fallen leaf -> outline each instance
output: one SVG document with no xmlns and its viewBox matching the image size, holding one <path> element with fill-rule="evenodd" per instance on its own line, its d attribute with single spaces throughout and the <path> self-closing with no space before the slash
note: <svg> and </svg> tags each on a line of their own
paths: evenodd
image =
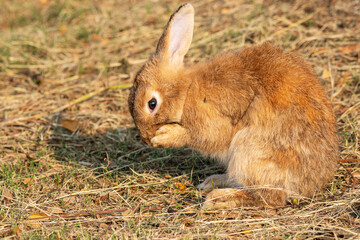
<svg viewBox="0 0 360 240">
<path fill-rule="evenodd" d="M 10 69 L 10 71 L 9 69 L 6 73 L 6 75 L 11 76 L 12 76 L 16 73 L 14 71 Z"/>
<path fill-rule="evenodd" d="M 229 12 L 229 9 L 227 8 L 222 8 L 221 11 L 222 14 L 225 14 Z"/>
<path fill-rule="evenodd" d="M 92 41 L 96 42 L 100 42 L 105 43 L 109 41 L 107 38 L 101 37 L 97 34 L 95 33 L 94 32 L 91 36 Z"/>
<path fill-rule="evenodd" d="M 99 41 L 99 37 L 100 38 L 98 34 L 97 33 L 93 33 L 92 35 L 91 33 L 91 37 L 93 41 Z"/>
<path fill-rule="evenodd" d="M 356 178 L 360 178 L 360 171 L 356 171 L 351 174 Z"/>
<path fill-rule="evenodd" d="M 253 217 L 255 219 L 260 219 L 264 218 L 264 217 L 258 214 L 254 214 Z"/>
<path fill-rule="evenodd" d="M 131 212 L 131 209 L 127 209 L 126 211 L 122 212 L 122 216 L 129 216 L 127 215 L 131 214 L 132 210 Z"/>
<path fill-rule="evenodd" d="M 48 4 L 50 2 L 47 0 L 40 0 L 38 4 L 41 6 L 44 6 Z"/>
<path fill-rule="evenodd" d="M 172 178 L 173 177 L 167 174 L 165 174 L 164 177 L 168 179 Z"/>
<path fill-rule="evenodd" d="M 351 45 L 341 48 L 337 49 L 340 51 L 344 53 L 350 53 L 358 49 L 359 47 L 360 49 L 360 44 L 355 44 L 357 45 Z"/>
<path fill-rule="evenodd" d="M 253 233 L 251 229 L 246 229 L 240 232 L 245 235 L 252 234 Z"/>
<path fill-rule="evenodd" d="M 48 216 L 44 213 L 35 213 L 31 214 L 28 218 L 29 219 L 34 219 L 46 217 Z"/>
<path fill-rule="evenodd" d="M 35 181 L 30 177 L 26 178 L 23 180 L 23 182 L 25 185 L 30 185 Z"/>
<path fill-rule="evenodd" d="M 12 190 L 6 189 L 4 189 L 2 194 L 3 195 L 1 196 L 7 200 L 13 199 L 14 197 L 11 191 Z"/>
<path fill-rule="evenodd" d="M 131 211 L 127 213 L 129 214 L 127 215 L 122 215 L 122 219 L 125 221 L 129 221 L 133 216 L 133 215 L 129 213 L 133 213 Z"/>
<path fill-rule="evenodd" d="M 326 69 L 324 69 L 321 77 L 325 79 L 330 77 L 331 76 L 330 72 Z"/>
<path fill-rule="evenodd" d="M 330 49 L 324 48 L 318 48 L 320 49 L 315 49 L 311 51 L 311 54 L 320 53 L 322 53 L 330 51 Z"/>
<path fill-rule="evenodd" d="M 100 42 L 105 43 L 106 43 L 110 40 L 109 39 L 101 37 L 100 40 Z"/>
<path fill-rule="evenodd" d="M 60 124 L 61 126 L 72 132 L 73 132 L 80 128 L 81 126 L 81 124 L 77 121 L 75 120 L 65 119 L 60 122 Z"/>
<path fill-rule="evenodd" d="M 59 30 L 61 34 L 65 34 L 67 31 L 67 26 L 65 25 L 61 25 L 59 29 Z"/>
<path fill-rule="evenodd" d="M 22 232 L 22 230 L 18 228 L 14 228 L 13 231 L 15 234 L 18 234 Z"/>
<path fill-rule="evenodd" d="M 184 191 L 188 188 L 186 186 L 180 183 L 176 183 L 175 185 L 176 189 L 181 190 L 179 191 Z"/>
</svg>

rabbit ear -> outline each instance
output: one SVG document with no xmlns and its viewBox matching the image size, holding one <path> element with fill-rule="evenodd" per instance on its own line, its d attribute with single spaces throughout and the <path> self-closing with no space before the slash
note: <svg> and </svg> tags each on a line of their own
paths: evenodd
<svg viewBox="0 0 360 240">
<path fill-rule="evenodd" d="M 155 55 L 159 56 L 161 61 L 174 67 L 182 66 L 183 63 L 183 59 L 189 48 L 192 40 L 194 24 L 194 7 L 190 4 L 184 4 L 177 9 L 170 18 L 170 19 L 158 43 Z"/>
</svg>

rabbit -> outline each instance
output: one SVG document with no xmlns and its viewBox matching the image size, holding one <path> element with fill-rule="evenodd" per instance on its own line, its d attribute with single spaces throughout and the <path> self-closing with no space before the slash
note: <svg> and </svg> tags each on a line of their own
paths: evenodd
<svg viewBox="0 0 360 240">
<path fill-rule="evenodd" d="M 167 148 L 185 146 L 217 159 L 226 167 L 226 174 L 209 176 L 199 187 L 204 190 L 212 190 L 207 195 L 203 206 L 208 209 L 220 209 L 247 206 L 283 206 L 293 194 L 311 198 L 315 192 L 322 189 L 332 178 L 337 167 L 338 141 L 335 117 L 328 96 L 311 67 L 301 58 L 291 53 L 286 52 L 268 42 L 239 50 L 222 53 L 205 61 L 186 66 L 183 61 L 192 41 L 194 22 L 194 7 L 190 4 L 183 4 L 172 14 L 157 45 L 155 52 L 138 72 L 131 87 L 128 100 L 129 110 L 141 137 L 150 146 Z"/>
</svg>

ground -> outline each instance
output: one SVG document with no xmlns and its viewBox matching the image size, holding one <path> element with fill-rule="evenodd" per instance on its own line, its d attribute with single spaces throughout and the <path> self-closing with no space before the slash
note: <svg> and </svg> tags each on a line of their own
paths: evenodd
<svg viewBox="0 0 360 240">
<path fill-rule="evenodd" d="M 156 43 L 170 15 L 183 1 L 157 1 L 43 0 L 0 0 L 0 237 L 27 239 L 94 239 L 110 238 L 133 239 L 199 239 L 341 239 L 360 239 L 360 225 L 360 142 L 360 4 L 358 0 L 329 1 L 213 0 L 190 1 L 196 10 L 194 40 L 185 61 L 191 63 L 203 60 L 219 52 L 253 45 L 268 41 L 303 57 L 311 64 L 331 99 L 337 118 L 340 142 L 339 166 L 334 178 L 321 193 L 317 193 L 310 199 L 292 199 L 287 206 L 279 208 L 244 208 L 220 211 L 207 211 L 201 208 L 206 193 L 197 191 L 196 186 L 207 176 L 223 172 L 224 168 L 188 149 L 154 149 L 141 142 L 127 109 L 128 88 L 137 71 L 155 49 Z"/>
</svg>

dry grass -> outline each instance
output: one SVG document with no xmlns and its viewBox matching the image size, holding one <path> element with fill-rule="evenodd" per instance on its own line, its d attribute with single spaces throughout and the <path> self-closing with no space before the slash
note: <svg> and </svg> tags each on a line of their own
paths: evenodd
<svg viewBox="0 0 360 240">
<path fill-rule="evenodd" d="M 218 165 L 187 149 L 153 149 L 141 143 L 128 112 L 126 102 L 128 91 L 121 87 L 131 82 L 135 73 L 151 53 L 171 12 L 183 1 L 104 1 L 0 0 L 0 112 L 0 237 L 25 239 L 32 238 L 68 239 L 117 238 L 127 239 L 189 238 L 314 239 L 360 239 L 360 189 L 358 182 L 360 174 L 360 161 L 342 162 L 334 179 L 322 193 L 317 194 L 311 199 L 303 199 L 278 209 L 249 208 L 208 212 L 201 210 L 202 193 L 196 191 L 196 186 L 205 176 L 224 171 Z M 309 61 L 322 81 L 331 97 L 338 120 L 342 159 L 360 159 L 360 5 L 358 0 L 330 1 L 255 1 L 199 0 L 192 2 L 196 10 L 195 40 L 185 61 L 191 62 L 200 61 L 218 52 L 263 42 L 268 40 L 290 51 L 297 52 Z"/>
</svg>

